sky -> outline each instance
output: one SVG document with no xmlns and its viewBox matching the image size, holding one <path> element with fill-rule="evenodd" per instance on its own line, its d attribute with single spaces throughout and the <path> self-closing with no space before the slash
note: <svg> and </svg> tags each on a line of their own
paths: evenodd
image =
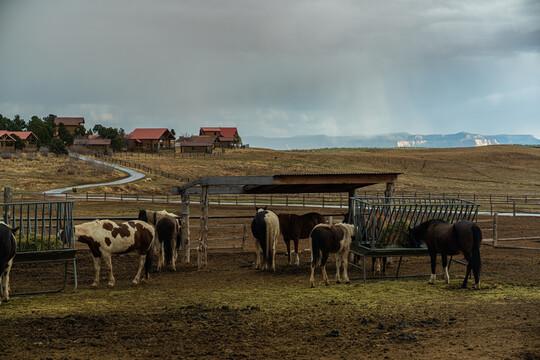
<svg viewBox="0 0 540 360">
<path fill-rule="evenodd" d="M 383 1 L 301 0 L 172 0 L 168 1 L 124 0 L 0 0 L 0 114 L 11 118 L 17 113 L 28 121 L 32 115 L 83 116 L 88 128 L 98 124 L 130 131 L 138 127 L 165 127 L 175 129 L 176 134 L 196 134 L 201 126 L 238 126 L 240 135 L 278 137 L 302 135 L 372 135 L 397 132 L 421 134 L 469 132 L 483 134 L 531 134 L 540 139 L 540 0 L 387 0 Z"/>
</svg>

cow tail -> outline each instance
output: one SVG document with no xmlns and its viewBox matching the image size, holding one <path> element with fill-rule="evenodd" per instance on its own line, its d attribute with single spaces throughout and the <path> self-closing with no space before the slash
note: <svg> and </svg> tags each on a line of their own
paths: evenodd
<svg viewBox="0 0 540 360">
<path fill-rule="evenodd" d="M 267 213 L 264 219 L 266 226 L 266 233 L 265 240 L 266 248 L 265 250 L 267 262 L 268 266 L 271 266 L 272 260 L 270 257 L 272 253 L 270 247 L 272 240 L 271 240 L 273 232 L 273 225 L 270 220 L 270 219 Z"/>
<path fill-rule="evenodd" d="M 312 267 L 316 267 L 318 264 L 320 260 L 319 258 L 320 254 L 319 242 L 317 238 L 313 236 L 313 230 L 310 235 L 311 254 L 312 258 Z"/>
<path fill-rule="evenodd" d="M 473 236 L 473 240 L 472 255 L 473 261 L 477 270 L 478 274 L 480 274 L 481 268 L 480 246 L 482 242 L 482 233 L 480 229 L 476 224 L 472 228 Z"/>
<path fill-rule="evenodd" d="M 161 234 L 163 236 L 160 236 L 163 240 L 164 251 L 165 255 L 165 264 L 172 264 L 172 241 L 177 240 L 173 238 L 174 233 L 170 230 L 172 230 L 170 226 L 164 226 L 164 228 Z"/>
</svg>

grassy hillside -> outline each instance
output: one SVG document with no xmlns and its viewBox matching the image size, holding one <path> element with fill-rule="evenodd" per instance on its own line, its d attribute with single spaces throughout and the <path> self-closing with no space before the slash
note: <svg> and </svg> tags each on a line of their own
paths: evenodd
<svg viewBox="0 0 540 360">
<path fill-rule="evenodd" d="M 117 154 L 116 158 L 145 165 L 155 169 L 178 174 L 185 178 L 193 179 L 204 176 L 275 175 L 273 174 L 380 172 L 402 172 L 396 190 L 439 193 L 448 192 L 534 194 L 540 192 L 540 149 L 521 146 L 488 146 L 486 147 L 443 149 L 327 149 L 304 151 L 279 151 L 264 149 L 244 149 L 232 150 L 216 156 L 178 156 L 166 155 L 158 157 L 133 154 Z M 109 192 L 143 192 L 168 193 L 171 186 L 181 184 L 178 180 L 167 179 L 159 176 L 151 175 L 152 181 L 112 188 L 102 189 Z"/>
</svg>

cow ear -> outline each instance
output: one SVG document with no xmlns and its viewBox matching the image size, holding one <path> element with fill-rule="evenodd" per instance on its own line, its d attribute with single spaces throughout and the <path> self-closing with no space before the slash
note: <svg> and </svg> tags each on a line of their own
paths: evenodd
<svg viewBox="0 0 540 360">
<path fill-rule="evenodd" d="M 267 210 L 268 206 L 266 206 L 262 208 L 265 210 Z"/>
<path fill-rule="evenodd" d="M 17 227 L 13 228 L 11 228 L 12 233 L 14 233 L 18 231 L 19 229 L 18 225 Z"/>
</svg>

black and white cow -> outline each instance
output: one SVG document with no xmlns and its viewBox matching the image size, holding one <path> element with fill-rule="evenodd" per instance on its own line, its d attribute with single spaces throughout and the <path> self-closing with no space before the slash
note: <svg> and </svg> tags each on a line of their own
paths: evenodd
<svg viewBox="0 0 540 360">
<path fill-rule="evenodd" d="M 113 273 L 111 258 L 111 254 L 126 253 L 136 250 L 139 255 L 139 269 L 132 284 L 138 284 L 140 280 L 142 271 L 144 266 L 145 272 L 145 278 L 148 279 L 152 263 L 152 256 L 151 252 L 154 239 L 154 227 L 146 222 L 137 220 L 125 222 L 119 225 L 112 221 L 108 220 L 95 220 L 95 221 L 84 223 L 80 225 L 74 226 L 75 239 L 88 245 L 94 261 L 95 277 L 92 286 L 97 288 L 99 281 L 101 258 L 103 258 L 108 265 L 109 269 L 109 286 L 114 286 L 115 280 Z"/>
<path fill-rule="evenodd" d="M 17 227 L 13 229 L 0 220 L 0 304 L 2 300 L 9 301 L 9 293 L 10 289 L 9 284 L 9 275 L 16 252 L 16 242 L 14 234 L 18 229 Z"/>
</svg>

